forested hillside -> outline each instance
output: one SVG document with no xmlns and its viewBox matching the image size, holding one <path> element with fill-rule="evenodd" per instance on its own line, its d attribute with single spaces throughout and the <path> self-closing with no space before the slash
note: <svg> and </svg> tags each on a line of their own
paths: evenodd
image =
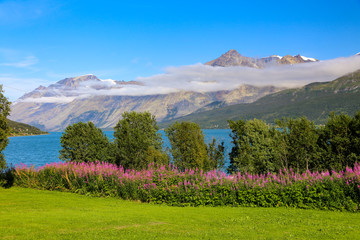
<svg viewBox="0 0 360 240">
<path fill-rule="evenodd" d="M 271 124 L 275 119 L 279 119 L 283 117 L 289 117 L 294 118 L 304 116 L 318 124 L 323 124 L 331 111 L 353 115 L 360 109 L 360 70 L 359 70 L 330 82 L 320 83 L 311 83 L 301 88 L 285 90 L 266 96 L 252 103 L 246 104 L 238 104 L 209 111 L 191 114 L 181 118 L 159 124 L 163 128 L 171 124 L 175 121 L 192 121 L 200 124 L 202 128 L 228 128 L 227 120 L 235 120 L 242 119 L 246 120 L 256 118 L 265 120 Z"/>
<path fill-rule="evenodd" d="M 8 120 L 8 123 L 11 129 L 11 136 L 23 136 L 32 135 L 49 134 L 46 132 L 42 131 L 39 129 L 33 126 L 26 124 L 17 122 L 10 120 Z"/>
</svg>

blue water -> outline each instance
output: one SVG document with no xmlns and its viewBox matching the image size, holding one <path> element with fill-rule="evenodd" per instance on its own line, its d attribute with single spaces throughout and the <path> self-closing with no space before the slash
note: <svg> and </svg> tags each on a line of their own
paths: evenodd
<svg viewBox="0 0 360 240">
<path fill-rule="evenodd" d="M 52 132 L 47 135 L 16 137 L 9 137 L 9 143 L 4 152 L 7 164 L 10 165 L 16 165 L 20 163 L 30 165 L 41 166 L 47 163 L 59 162 L 59 150 L 61 149 L 60 142 L 61 132 Z M 209 143 L 214 137 L 219 143 L 224 140 L 225 146 L 226 167 L 229 163 L 228 154 L 231 150 L 231 146 L 230 129 L 207 129 L 203 130 L 206 143 Z M 169 147 L 169 140 L 165 136 L 164 131 L 160 131 L 163 137 L 164 144 L 164 148 Z M 113 131 L 106 131 L 105 133 L 111 141 L 113 138 Z"/>
</svg>

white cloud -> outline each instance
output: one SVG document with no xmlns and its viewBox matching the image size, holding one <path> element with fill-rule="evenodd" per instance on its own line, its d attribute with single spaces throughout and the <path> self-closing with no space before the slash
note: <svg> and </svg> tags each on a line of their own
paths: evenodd
<svg viewBox="0 0 360 240">
<path fill-rule="evenodd" d="M 34 56 L 29 56 L 25 57 L 26 58 L 22 60 L 17 62 L 14 62 L 0 63 L 0 66 L 16 67 L 19 68 L 26 68 L 36 64 L 37 62 L 38 64 L 38 59 Z"/>
<path fill-rule="evenodd" d="M 35 101 L 47 102 L 56 102 L 57 99 L 61 102 L 66 102 L 71 100 L 71 98 L 66 98 L 76 95 L 80 98 L 103 95 L 116 96 L 135 96 L 161 94 L 165 94 L 180 91 L 186 91 L 207 92 L 223 90 L 230 90 L 245 84 L 257 86 L 274 86 L 290 88 L 296 87 L 300 87 L 312 82 L 321 82 L 330 81 L 351 72 L 360 69 L 360 56 L 354 56 L 346 58 L 341 58 L 319 62 L 271 67 L 263 69 L 257 69 L 245 67 L 213 67 L 201 64 L 177 67 L 168 67 L 163 74 L 154 75 L 149 77 L 138 77 L 136 80 L 142 83 L 142 85 L 118 85 L 114 86 L 112 81 L 92 82 L 85 82 L 77 89 L 66 94 L 67 97 L 61 96 L 58 98 L 40 98 Z M 102 90 L 98 87 L 102 85 Z"/>
<path fill-rule="evenodd" d="M 148 95 L 165 94 L 178 91 L 177 89 L 168 87 L 156 86 L 148 86 L 130 85 L 126 85 L 124 86 L 115 88 L 107 89 L 102 89 L 98 90 L 91 88 L 81 88 L 77 90 L 72 91 L 77 93 L 79 97 L 101 96 L 137 96 Z"/>
<path fill-rule="evenodd" d="M 34 67 L 39 61 L 37 57 L 30 53 L 12 49 L 4 48 L 0 48 L 0 62 L 1 72 L 5 72 L 10 70 L 6 68 L 21 68 L 25 70 L 38 71 Z"/>
<path fill-rule="evenodd" d="M 21 102 L 41 103 L 68 103 L 72 102 L 75 98 L 76 97 L 68 97 L 62 96 L 58 96 L 56 97 L 50 97 L 32 98 L 27 98 L 21 101 Z M 18 101 L 13 104 L 15 104 L 20 101 Z"/>
<path fill-rule="evenodd" d="M 333 80 L 341 76 L 354 71 L 360 69 L 360 56 L 353 56 L 346 58 L 341 58 L 325 61 L 293 65 L 277 66 L 261 69 L 257 69 L 245 67 L 213 67 L 201 64 L 178 67 L 170 67 L 166 69 L 166 73 L 147 77 L 140 77 L 135 80 L 143 82 L 145 86 L 152 87 L 160 86 L 171 89 L 202 92 L 206 91 L 229 90 L 244 84 L 259 86 L 266 86 L 270 85 L 290 88 L 303 86 L 312 82 L 321 82 Z"/>
</svg>

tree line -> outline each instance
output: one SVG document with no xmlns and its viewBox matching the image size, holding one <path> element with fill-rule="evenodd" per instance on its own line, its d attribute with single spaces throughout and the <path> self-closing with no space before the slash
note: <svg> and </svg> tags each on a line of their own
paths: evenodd
<svg viewBox="0 0 360 240">
<path fill-rule="evenodd" d="M 297 172 L 331 170 L 339 171 L 344 170 L 348 167 L 353 167 L 355 163 L 360 161 L 360 111 L 353 117 L 343 114 L 338 115 L 331 113 L 325 125 L 317 126 L 311 121 L 304 117 L 293 119 L 288 118 L 286 119 L 277 120 L 275 125 L 271 126 L 261 120 L 255 119 L 247 121 L 242 120 L 234 121 L 229 121 L 229 125 L 232 131 L 231 135 L 233 146 L 230 156 L 230 165 L 228 169 L 230 173 L 239 171 L 244 172 L 257 173 L 276 172 L 282 169 L 287 169 L 291 168 Z"/>
<path fill-rule="evenodd" d="M 291 168 L 297 172 L 331 170 L 339 171 L 352 166 L 360 160 L 360 111 L 353 117 L 343 114 L 338 115 L 331 113 L 325 125 L 317 126 L 311 121 L 304 117 L 295 119 L 285 119 L 277 120 L 275 125 L 270 125 L 260 119 L 229 121 L 233 146 L 230 155 L 230 164 L 226 171 L 230 173 L 239 172 L 258 173 L 277 172 L 281 169 L 287 169 Z M 125 112 L 115 128 L 114 141 L 110 142 L 100 129 L 96 128 L 93 123 L 76 123 L 66 129 L 61 139 L 62 148 L 60 159 L 67 161 L 76 161 L 85 162 L 98 160 L 111 162 L 129 169 L 144 169 L 151 163 L 158 164 L 172 164 L 180 170 L 199 168 L 205 171 L 215 169 L 223 170 L 224 165 L 224 158 L 225 147 L 223 142 L 218 144 L 214 138 L 209 144 L 205 144 L 204 135 L 198 124 L 189 122 L 177 122 L 165 129 L 165 133 L 169 140 L 171 147 L 168 151 L 164 151 L 162 146 L 163 142 L 154 116 L 149 113 Z"/>
<path fill-rule="evenodd" d="M 203 170 L 222 169 L 224 165 L 224 154 L 225 148 L 223 142 L 218 144 L 215 139 L 207 145 L 205 144 L 204 135 L 199 125 L 195 123 L 187 122 L 175 123 L 164 131 L 169 139 L 172 148 L 167 151 L 163 149 L 163 141 L 154 115 L 148 112 L 123 112 L 122 118 L 116 125 L 114 129 L 114 141 L 111 142 L 105 134 L 91 122 L 84 123 L 82 122 L 76 123 L 67 127 L 60 139 L 62 148 L 60 151 L 60 159 L 66 161 L 88 162 L 103 161 L 114 163 L 122 166 L 127 169 L 133 169 L 138 170 L 146 168 L 150 163 L 162 165 L 167 165 L 171 162 L 176 167 L 181 170 L 198 168 Z"/>
</svg>

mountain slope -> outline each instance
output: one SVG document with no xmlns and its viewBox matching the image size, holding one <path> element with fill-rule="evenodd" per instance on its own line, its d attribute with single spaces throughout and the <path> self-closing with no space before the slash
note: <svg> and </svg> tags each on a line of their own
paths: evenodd
<svg viewBox="0 0 360 240">
<path fill-rule="evenodd" d="M 105 87 L 110 88 L 114 86 L 119 89 L 124 83 L 114 83 L 103 85 L 101 80 L 92 75 L 87 75 L 74 78 L 70 78 L 62 80 L 52 85 L 47 88 L 41 87 L 23 97 L 14 105 L 13 105 L 10 118 L 16 121 L 27 123 L 48 131 L 58 131 L 63 129 L 70 124 L 82 121 L 91 121 L 99 127 L 103 128 L 107 128 L 115 126 L 124 111 L 149 111 L 157 117 L 158 121 L 167 120 L 186 115 L 196 111 L 202 111 L 206 109 L 212 109 L 217 107 L 213 103 L 218 101 L 221 106 L 225 106 L 238 103 L 252 102 L 268 94 L 281 90 L 282 89 L 270 86 L 262 87 L 256 87 L 248 85 L 243 85 L 233 90 L 200 93 L 202 92 L 182 91 L 173 93 L 141 96 L 107 96 L 95 94 L 91 96 L 77 97 L 76 94 L 82 94 L 82 88 L 94 88 L 92 91 L 96 93 Z M 51 102 L 55 97 L 57 102 Z M 134 82 L 130 84 L 141 84 Z M 63 102 L 58 102 L 60 98 Z"/>
<path fill-rule="evenodd" d="M 202 128 L 228 128 L 227 120 L 250 119 L 257 118 L 272 122 L 283 117 L 298 117 L 305 116 L 317 123 L 322 123 L 327 119 L 329 112 L 334 111 L 338 113 L 343 112 L 352 115 L 360 110 L 360 70 L 349 74 L 330 82 L 309 84 L 301 88 L 285 90 L 266 96 L 252 103 L 246 104 L 238 104 L 200 113 L 194 113 L 187 116 L 176 119 L 172 121 L 163 122 L 160 126 L 166 127 L 175 121 L 191 121 L 199 123 Z"/>
</svg>

